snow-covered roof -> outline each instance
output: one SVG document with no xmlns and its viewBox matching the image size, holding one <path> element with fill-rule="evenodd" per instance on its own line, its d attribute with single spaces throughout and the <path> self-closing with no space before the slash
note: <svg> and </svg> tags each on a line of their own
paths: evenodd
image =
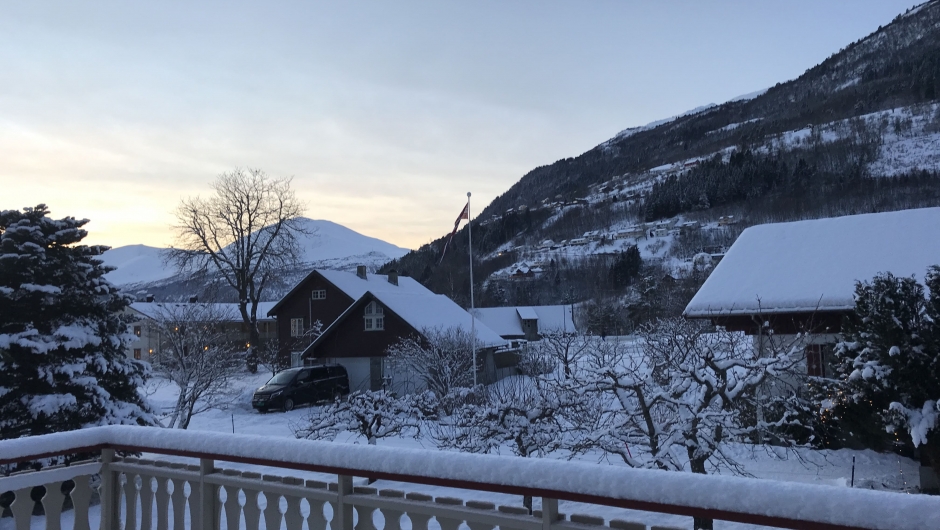
<svg viewBox="0 0 940 530">
<path fill-rule="evenodd" d="M 431 291 L 412 278 L 405 276 L 399 276 L 397 285 L 388 282 L 387 275 L 369 274 L 363 279 L 351 272 L 318 269 L 317 272 L 345 293 L 355 300 L 359 299 L 367 292 L 401 292 L 421 294 L 431 294 Z"/>
<path fill-rule="evenodd" d="M 356 273 L 335 270 L 315 269 L 293 287 L 281 300 L 269 307 L 265 314 L 273 310 L 285 300 L 292 296 L 298 288 L 305 283 L 311 275 L 318 274 L 334 285 L 355 301 L 362 297 L 367 291 L 376 292 L 403 292 L 429 295 L 433 293 L 414 279 L 406 276 L 399 276 L 397 285 L 388 282 L 388 275 L 367 274 L 365 279 L 361 278 Z"/>
<path fill-rule="evenodd" d="M 552 306 L 531 306 L 480 308 L 474 310 L 478 320 L 503 337 L 523 336 L 522 319 L 538 319 L 538 329 L 540 333 L 555 331 L 575 331 L 575 326 L 572 318 L 571 305 L 554 305 Z"/>
<path fill-rule="evenodd" d="M 396 314 L 418 331 L 437 328 L 444 330 L 452 328 L 459 328 L 469 333 L 471 328 L 471 315 L 448 297 L 444 295 L 419 295 L 407 293 L 377 292 L 371 294 L 390 310 Z M 507 343 L 502 337 L 478 319 L 474 319 L 474 329 L 477 339 L 485 346 L 500 346 Z"/>
<path fill-rule="evenodd" d="M 853 308 L 855 282 L 869 280 L 879 273 L 888 272 L 898 276 L 923 278 L 929 266 L 940 264 L 940 208 L 920 209 L 763 225 L 748 228 L 739 237 L 686 308 L 684 314 L 690 317 L 743 314 L 849 310 Z"/>
<path fill-rule="evenodd" d="M 130 309 L 147 318 L 154 319 L 166 317 L 188 306 L 195 305 L 207 308 L 215 316 L 233 322 L 241 322 L 242 320 L 237 303 L 200 303 L 152 302 L 135 302 L 130 304 Z M 276 302 L 259 302 L 257 310 L 257 316 L 259 320 L 265 320 L 268 311 Z"/>
</svg>

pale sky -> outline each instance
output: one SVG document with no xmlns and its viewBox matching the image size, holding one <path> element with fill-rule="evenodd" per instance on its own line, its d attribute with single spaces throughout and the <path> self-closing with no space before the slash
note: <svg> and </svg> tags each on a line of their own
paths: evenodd
<svg viewBox="0 0 940 530">
<path fill-rule="evenodd" d="M 173 243 L 172 212 L 182 197 L 207 194 L 214 176 L 237 167 L 260 167 L 273 177 L 293 176 L 296 192 L 307 204 L 307 217 L 325 219 L 411 249 L 447 233 L 471 190 L 473 215 L 535 167 L 584 152 L 622 130 L 762 89 L 792 78 L 911 7 L 916 0 L 643 1 L 289 2 L 1 2 L 0 24 L 0 210 L 48 203 L 53 215 L 91 218 L 87 242 L 117 246 L 138 243 L 164 247 Z"/>
</svg>

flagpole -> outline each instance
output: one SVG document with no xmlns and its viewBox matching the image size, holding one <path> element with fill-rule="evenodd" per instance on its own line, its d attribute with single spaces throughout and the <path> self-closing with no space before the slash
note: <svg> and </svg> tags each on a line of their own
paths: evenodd
<svg viewBox="0 0 940 530">
<path fill-rule="evenodd" d="M 470 279 L 470 304 L 471 326 L 471 341 L 473 368 L 472 367 L 473 377 L 474 388 L 477 384 L 477 358 L 475 344 L 475 321 L 474 310 L 473 283 L 473 270 L 472 247 L 472 223 L 470 213 L 470 201 L 471 193 L 467 192 L 468 199 L 467 204 L 468 236 L 469 263 Z"/>
</svg>

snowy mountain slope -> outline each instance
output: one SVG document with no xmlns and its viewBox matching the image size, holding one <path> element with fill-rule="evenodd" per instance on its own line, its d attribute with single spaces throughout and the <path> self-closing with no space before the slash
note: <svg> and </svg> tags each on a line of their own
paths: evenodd
<svg viewBox="0 0 940 530">
<path fill-rule="evenodd" d="M 328 220 L 316 220 L 304 218 L 301 225 L 308 233 L 300 237 L 302 269 L 321 268 L 347 270 L 361 264 L 374 269 L 391 260 L 406 254 L 408 250 L 376 238 L 370 237 Z M 109 250 L 101 256 L 104 263 L 118 268 L 105 276 L 115 285 L 145 284 L 172 280 L 177 274 L 173 266 L 162 263 L 162 249 L 141 245 L 129 245 Z"/>
<path fill-rule="evenodd" d="M 172 267 L 164 264 L 162 253 L 164 249 L 139 244 L 113 248 L 104 253 L 101 258 L 105 265 L 118 268 L 106 275 L 107 279 L 117 285 L 152 282 L 163 280 L 173 276 L 177 273 Z"/>
</svg>

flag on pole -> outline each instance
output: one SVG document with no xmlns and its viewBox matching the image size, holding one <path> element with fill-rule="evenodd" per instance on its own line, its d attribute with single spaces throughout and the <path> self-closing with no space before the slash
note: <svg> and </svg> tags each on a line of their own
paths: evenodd
<svg viewBox="0 0 940 530">
<path fill-rule="evenodd" d="M 464 207 L 455 221 L 453 230 L 448 239 L 442 252 L 442 255 L 439 261 L 439 265 L 442 262 L 449 244 L 456 233 L 460 224 L 461 220 L 469 220 L 469 198 L 467 203 Z"/>
</svg>

